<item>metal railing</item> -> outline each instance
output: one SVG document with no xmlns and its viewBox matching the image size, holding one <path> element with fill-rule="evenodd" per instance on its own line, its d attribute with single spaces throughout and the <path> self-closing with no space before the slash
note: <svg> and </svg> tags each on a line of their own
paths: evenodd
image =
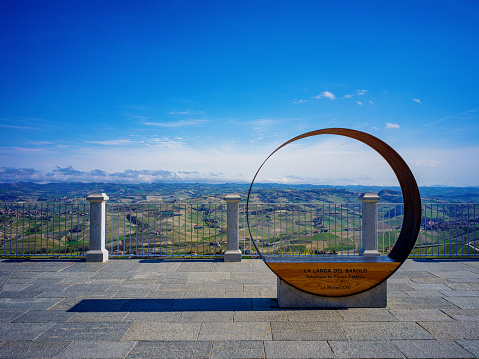
<svg viewBox="0 0 479 359">
<path fill-rule="evenodd" d="M 227 217 L 226 204 L 189 204 L 185 203 L 131 204 L 106 203 L 106 245 L 110 256 L 218 256 L 226 250 Z M 258 247 L 264 254 L 291 255 L 337 254 L 342 255 L 357 255 L 362 243 L 362 204 L 278 203 L 268 204 L 250 204 L 249 212 L 251 233 Z M 0 256 L 84 256 L 89 249 L 90 229 L 89 205 L 80 204 L 32 204 L 4 203 L 0 206 Z M 421 230 L 410 257 L 464 257 L 479 256 L 479 204 L 423 204 Z M 381 254 L 387 254 L 397 241 L 403 218 L 403 205 L 378 203 L 378 249 Z M 245 205 L 241 203 L 239 207 L 240 217 L 239 227 L 240 249 L 243 255 L 257 256 L 246 226 Z"/>
</svg>

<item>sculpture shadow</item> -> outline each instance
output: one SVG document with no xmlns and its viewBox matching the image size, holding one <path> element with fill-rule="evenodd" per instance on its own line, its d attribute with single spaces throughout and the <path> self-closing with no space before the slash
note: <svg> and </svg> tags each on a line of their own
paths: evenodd
<svg viewBox="0 0 479 359">
<path fill-rule="evenodd" d="M 257 311 L 278 310 L 279 308 L 276 298 L 179 298 L 177 299 L 85 299 L 81 301 L 68 310 L 68 312 L 170 312 L 189 311 L 193 312 L 210 311 Z"/>
</svg>

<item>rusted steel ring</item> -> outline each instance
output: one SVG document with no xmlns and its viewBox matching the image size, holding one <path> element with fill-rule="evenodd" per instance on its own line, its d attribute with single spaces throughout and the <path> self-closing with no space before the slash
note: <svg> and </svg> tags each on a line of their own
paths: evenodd
<svg viewBox="0 0 479 359">
<path fill-rule="evenodd" d="M 247 224 L 250 238 L 257 252 L 264 261 L 264 256 L 258 249 L 251 233 L 249 218 L 249 201 L 252 188 L 255 180 L 260 171 L 269 158 L 280 149 L 295 141 L 309 137 L 326 134 L 343 136 L 355 139 L 369 146 L 382 156 L 393 170 L 399 182 L 402 191 L 404 206 L 404 216 L 401 230 L 397 242 L 388 255 L 392 260 L 403 262 L 408 256 L 413 248 L 420 229 L 421 219 L 421 203 L 419 190 L 415 178 L 406 163 L 394 149 L 384 142 L 369 134 L 351 129 L 339 128 L 328 128 L 305 133 L 294 138 L 284 143 L 273 151 L 260 166 L 252 180 L 248 193 L 246 205 Z"/>
</svg>

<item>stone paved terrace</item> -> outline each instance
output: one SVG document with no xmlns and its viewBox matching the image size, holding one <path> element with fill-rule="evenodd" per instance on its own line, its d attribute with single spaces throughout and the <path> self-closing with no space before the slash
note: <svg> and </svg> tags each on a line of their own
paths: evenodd
<svg viewBox="0 0 479 359">
<path fill-rule="evenodd" d="M 276 293 L 276 276 L 258 259 L 247 259 L 240 263 L 226 263 L 221 260 L 111 260 L 105 263 L 87 263 L 81 260 L 20 260 L 0 259 L 0 282 L 3 288 L 0 294 L 0 357 L 5 358 L 405 358 L 462 358 L 479 357 L 479 260 L 408 260 L 388 282 L 388 308 L 382 309 L 285 310 L 277 308 Z"/>
</svg>

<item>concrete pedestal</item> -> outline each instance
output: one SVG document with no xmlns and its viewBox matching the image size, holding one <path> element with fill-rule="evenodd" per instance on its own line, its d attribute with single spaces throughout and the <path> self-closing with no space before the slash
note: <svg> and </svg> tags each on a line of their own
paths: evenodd
<svg viewBox="0 0 479 359">
<path fill-rule="evenodd" d="M 387 280 L 377 286 L 365 292 L 359 294 L 343 297 L 327 297 L 310 294 L 297 289 L 288 284 L 278 277 L 277 284 L 277 298 L 280 307 L 285 308 L 291 307 L 304 308 L 322 308 L 326 307 L 333 308 L 339 307 L 358 308 L 383 308 L 387 306 Z"/>
<path fill-rule="evenodd" d="M 227 249 L 224 255 L 224 262 L 241 262 L 242 257 L 242 253 L 239 249 L 239 203 L 241 199 L 240 195 L 236 193 L 228 194 L 223 198 L 227 203 Z"/>
</svg>

